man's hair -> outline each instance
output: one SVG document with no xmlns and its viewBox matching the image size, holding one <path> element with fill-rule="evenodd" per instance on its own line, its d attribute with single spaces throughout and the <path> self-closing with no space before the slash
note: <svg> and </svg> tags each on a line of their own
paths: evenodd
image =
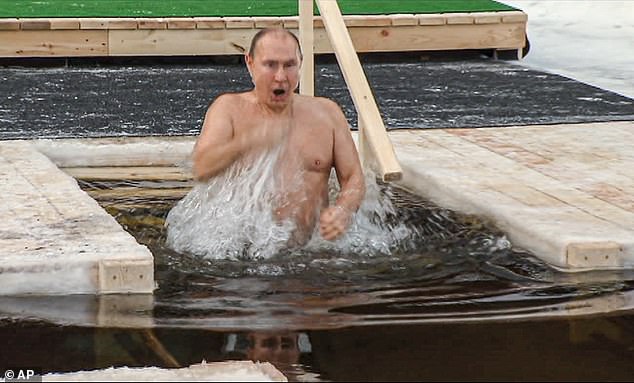
<svg viewBox="0 0 634 383">
<path fill-rule="evenodd" d="M 299 40 L 297 36 L 291 32 L 285 29 L 281 28 L 266 28 L 262 29 L 255 34 L 251 42 L 248 54 L 253 58 L 255 54 L 255 50 L 259 41 L 265 36 L 271 33 L 282 33 L 293 38 L 297 46 L 298 52 L 301 61 L 303 57 Z"/>
</svg>

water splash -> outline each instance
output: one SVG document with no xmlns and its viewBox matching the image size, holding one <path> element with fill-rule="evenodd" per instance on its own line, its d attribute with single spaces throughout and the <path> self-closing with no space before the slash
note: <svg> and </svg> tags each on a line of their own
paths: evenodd
<svg viewBox="0 0 634 383">
<path fill-rule="evenodd" d="M 178 252 L 195 254 L 210 259 L 253 259 L 268 258 L 285 247 L 295 226 L 291 221 L 276 221 L 273 215 L 273 207 L 277 202 L 277 197 L 274 173 L 281 149 L 277 147 L 271 151 L 251 155 L 229 167 L 226 171 L 204 183 L 197 183 L 192 189 L 169 213 L 166 220 L 167 232 L 166 244 Z"/>
<path fill-rule="evenodd" d="M 286 252 L 299 253 L 335 253 L 360 255 L 365 257 L 390 254 L 395 248 L 414 247 L 407 244 L 417 235 L 412 235 L 415 229 L 390 217 L 396 217 L 396 210 L 391 201 L 389 193 L 382 192 L 373 172 L 366 170 L 366 195 L 359 209 L 352 217 L 351 224 L 346 234 L 334 241 L 323 240 L 316 226 L 308 243 L 299 248 L 287 245 L 298 225 L 289 220 L 276 220 L 274 210 L 288 202 L 281 200 L 279 189 L 287 193 L 300 185 L 301 174 L 289 181 L 282 183 L 276 172 L 283 149 L 283 145 L 269 152 L 259 154 L 233 165 L 220 175 L 211 179 L 206 183 L 198 183 L 169 213 L 166 220 L 167 232 L 166 244 L 177 252 L 193 254 L 208 259 L 269 259 L 275 255 Z M 334 202 L 340 189 L 333 170 L 329 182 L 329 201 Z"/>
</svg>

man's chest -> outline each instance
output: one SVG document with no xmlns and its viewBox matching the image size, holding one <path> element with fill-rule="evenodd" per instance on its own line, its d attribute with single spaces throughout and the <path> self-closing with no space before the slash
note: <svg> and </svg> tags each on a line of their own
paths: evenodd
<svg viewBox="0 0 634 383">
<path fill-rule="evenodd" d="M 329 172 L 333 164 L 333 139 L 332 130 L 327 127 L 319 126 L 319 124 L 309 124 L 302 126 L 296 126 L 288 137 L 288 141 L 285 150 L 289 160 L 296 161 L 295 166 L 299 167 L 307 171 Z"/>
</svg>

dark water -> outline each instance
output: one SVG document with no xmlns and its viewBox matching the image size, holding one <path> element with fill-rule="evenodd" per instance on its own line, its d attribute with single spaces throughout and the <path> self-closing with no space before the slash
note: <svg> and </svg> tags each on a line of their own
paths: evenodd
<svg viewBox="0 0 634 383">
<path fill-rule="evenodd" d="M 396 188 L 386 188 L 398 210 L 384 222 L 404 222 L 416 229 L 412 247 L 404 246 L 387 255 L 295 253 L 257 261 L 203 260 L 165 248 L 164 218 L 179 196 L 170 199 L 99 193 L 132 186 L 147 189 L 187 190 L 187 185 L 165 182 L 81 182 L 82 187 L 95 197 L 138 241 L 149 246 L 155 256 L 157 290 L 153 296 L 88 296 L 0 298 L 0 339 L 2 343 L 1 366 L 36 366 L 48 371 L 71 371 L 118 366 L 187 366 L 198 362 L 251 359 L 271 361 L 292 380 L 331 381 L 514 380 L 632 380 L 634 373 L 634 271 L 610 271 L 570 274 L 558 272 L 528 253 L 508 246 L 503 234 L 488 222 L 442 209 Z"/>
<path fill-rule="evenodd" d="M 193 135 L 198 133 L 207 107 L 216 96 L 224 92 L 250 89 L 250 82 L 244 65 L 190 65 L 76 66 L 56 68 L 26 68 L 0 67 L 0 139 L 74 137 L 166 135 Z M 486 60 L 410 62 L 366 62 L 364 67 L 388 128 L 418 128 L 475 127 L 627 120 L 634 120 L 634 100 L 556 75 L 536 71 L 508 62 Z M 351 125 L 356 126 L 356 112 L 336 63 L 322 63 L 316 67 L 316 94 L 330 97 L 340 103 Z"/>
</svg>

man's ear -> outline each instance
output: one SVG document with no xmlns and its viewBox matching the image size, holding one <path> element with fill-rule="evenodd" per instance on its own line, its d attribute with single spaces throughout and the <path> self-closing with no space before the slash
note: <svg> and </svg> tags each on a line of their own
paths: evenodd
<svg viewBox="0 0 634 383">
<path fill-rule="evenodd" d="M 253 78 L 253 75 L 251 70 L 251 66 L 253 62 L 252 58 L 247 52 L 245 55 L 245 60 L 246 66 L 250 76 Z"/>
</svg>

